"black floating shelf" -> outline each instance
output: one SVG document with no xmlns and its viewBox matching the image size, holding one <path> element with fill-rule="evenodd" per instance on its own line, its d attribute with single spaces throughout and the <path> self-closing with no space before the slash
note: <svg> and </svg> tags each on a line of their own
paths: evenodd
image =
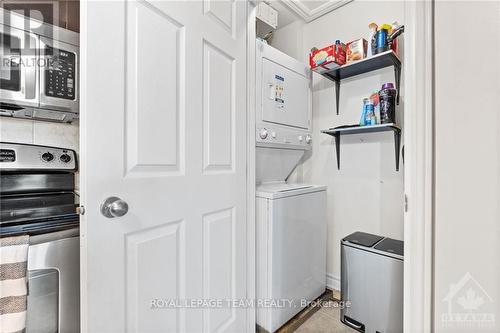
<svg viewBox="0 0 500 333">
<path fill-rule="evenodd" d="M 350 125 L 337 127 L 326 130 L 322 130 L 321 132 L 335 137 L 335 141 L 337 161 L 337 166 L 340 171 L 340 139 L 341 135 L 347 135 L 367 133 L 384 132 L 390 131 L 394 132 L 395 155 L 396 167 L 396 171 L 399 171 L 400 148 L 401 138 L 401 129 L 393 123 L 387 123 L 389 124 L 384 124 L 368 126 Z"/>
<path fill-rule="evenodd" d="M 370 57 L 341 66 L 320 74 L 324 77 L 335 82 L 336 90 L 336 101 L 337 103 L 336 108 L 337 116 L 339 112 L 340 84 L 341 80 L 383 68 L 393 66 L 395 75 L 395 84 L 397 91 L 397 103 L 399 106 L 400 78 L 401 80 L 401 62 L 396 54 L 391 50 L 390 50 Z"/>
</svg>

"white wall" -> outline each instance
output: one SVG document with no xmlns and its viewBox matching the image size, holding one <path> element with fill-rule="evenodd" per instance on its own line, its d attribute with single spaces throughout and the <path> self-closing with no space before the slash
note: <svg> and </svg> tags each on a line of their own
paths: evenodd
<svg viewBox="0 0 500 333">
<path fill-rule="evenodd" d="M 341 169 L 337 171 L 334 143 L 333 138 L 319 132 L 320 130 L 341 125 L 359 123 L 363 99 L 386 82 L 394 82 L 394 73 L 391 67 L 356 78 L 347 79 L 341 82 L 340 113 L 337 117 L 335 110 L 335 84 L 314 73 L 313 86 L 313 152 L 291 177 L 292 181 L 302 181 L 328 185 L 328 259 L 327 270 L 329 277 L 328 282 L 331 287 L 337 288 L 340 274 L 340 239 L 355 231 L 361 231 L 383 235 L 398 239 L 403 239 L 403 184 L 402 159 L 399 172 L 395 172 L 395 163 L 393 135 L 389 133 L 362 135 L 341 138 Z M 288 25 L 275 34 L 272 45 L 302 61 L 307 61 L 310 47 L 322 47 L 339 39 L 346 42 L 361 37 L 368 39 L 369 32 L 368 24 L 373 21 L 380 23 L 391 23 L 395 20 L 403 24 L 404 2 L 395 2 L 355 1 L 343 7 L 307 24 Z M 398 110 L 397 120 L 402 120 L 403 100 Z"/>
<path fill-rule="evenodd" d="M 460 1 L 456 2 L 438 1 L 435 7 L 435 247 L 435 305 L 434 315 L 436 332 L 500 332 L 500 327 L 500 120 L 500 2 Z M 444 300 L 452 285 L 458 283 L 468 272 L 480 285 L 471 280 L 457 292 L 452 302 L 452 313 L 494 314 L 496 321 L 493 325 L 483 322 L 457 322 L 447 323 L 443 320 L 448 312 L 448 303 Z M 482 301 L 476 309 L 466 310 L 459 301 L 470 290 L 471 299 Z M 471 42 L 470 47 L 464 47 L 465 40 Z M 469 29 L 477 25 L 481 30 Z"/>
<path fill-rule="evenodd" d="M 71 124 L 65 124 L 19 119 L 0 117 L 0 141 L 5 142 L 10 142 L 34 144 L 69 148 L 78 151 L 79 143 L 79 131 L 78 122 Z"/>
<path fill-rule="evenodd" d="M 304 36 L 303 31 L 305 24 L 302 20 L 298 20 L 276 30 L 273 34 L 271 45 L 281 51 L 299 60 L 304 61 L 305 59 L 303 48 L 303 40 Z"/>
</svg>

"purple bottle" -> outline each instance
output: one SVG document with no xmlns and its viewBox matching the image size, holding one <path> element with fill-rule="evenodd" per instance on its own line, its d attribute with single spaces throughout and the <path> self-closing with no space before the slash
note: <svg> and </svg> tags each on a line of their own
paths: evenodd
<svg viewBox="0 0 500 333">
<path fill-rule="evenodd" d="M 397 92 L 392 83 L 385 83 L 379 93 L 380 107 L 380 120 L 381 124 L 392 123 L 396 123 L 396 96 Z"/>
</svg>

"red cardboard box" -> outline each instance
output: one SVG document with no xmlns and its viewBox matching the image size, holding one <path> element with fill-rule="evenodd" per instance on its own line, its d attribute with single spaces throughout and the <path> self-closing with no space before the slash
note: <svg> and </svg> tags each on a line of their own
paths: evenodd
<svg viewBox="0 0 500 333">
<path fill-rule="evenodd" d="M 309 55 L 310 68 L 314 71 L 318 73 L 323 73 L 330 70 L 345 64 L 346 62 L 346 48 L 345 44 L 341 43 L 341 44 L 330 45 L 321 49 L 312 51 Z"/>
</svg>

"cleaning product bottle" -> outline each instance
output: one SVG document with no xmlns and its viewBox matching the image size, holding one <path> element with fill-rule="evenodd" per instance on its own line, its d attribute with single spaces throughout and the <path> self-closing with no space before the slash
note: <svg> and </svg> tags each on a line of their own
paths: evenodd
<svg viewBox="0 0 500 333">
<path fill-rule="evenodd" d="M 377 124 L 374 118 L 374 106 L 372 102 L 371 102 L 369 98 L 365 106 L 365 126 L 369 126 Z"/>
<path fill-rule="evenodd" d="M 398 54 L 398 46 L 397 39 L 394 39 L 391 46 L 389 43 L 389 47 L 393 50 L 394 53 Z M 390 33 L 393 33 L 399 29 L 401 25 L 397 22 L 399 21 L 395 21 L 393 22 L 392 23 L 392 32 Z"/>
<path fill-rule="evenodd" d="M 387 39 L 388 49 L 392 49 L 396 54 L 398 54 L 397 41 L 397 37 L 403 33 L 404 31 L 404 25 L 402 25 L 397 28 L 392 30 L 391 34 L 389 35 Z"/>
<path fill-rule="evenodd" d="M 373 125 L 377 125 L 377 120 L 375 111 L 374 110 L 371 114 L 370 119 L 370 124 Z"/>
<path fill-rule="evenodd" d="M 369 38 L 368 40 L 369 44 L 367 52 L 367 57 L 369 57 L 375 55 L 375 53 L 377 42 L 376 37 L 377 33 L 377 29 L 378 27 L 376 23 L 372 22 L 368 25 L 370 32 Z"/>
<path fill-rule="evenodd" d="M 380 114 L 381 124 L 390 123 L 396 123 L 396 99 L 397 91 L 392 83 L 385 83 L 379 93 L 380 103 Z"/>
<path fill-rule="evenodd" d="M 392 25 L 388 24 L 382 24 L 382 25 L 378 27 L 378 29 L 376 37 L 376 54 L 378 54 L 384 52 L 388 50 L 388 45 L 387 40 L 389 35 L 392 31 Z"/>
<path fill-rule="evenodd" d="M 374 107 L 374 123 L 372 124 L 380 124 L 380 112 L 379 95 L 379 91 L 375 90 L 370 96 L 370 101 L 373 103 Z"/>
<path fill-rule="evenodd" d="M 366 105 L 370 102 L 369 98 L 364 98 L 363 101 L 363 107 L 361 116 L 359 125 L 362 126 L 368 125 L 366 123 L 366 112 L 367 110 Z"/>
</svg>

